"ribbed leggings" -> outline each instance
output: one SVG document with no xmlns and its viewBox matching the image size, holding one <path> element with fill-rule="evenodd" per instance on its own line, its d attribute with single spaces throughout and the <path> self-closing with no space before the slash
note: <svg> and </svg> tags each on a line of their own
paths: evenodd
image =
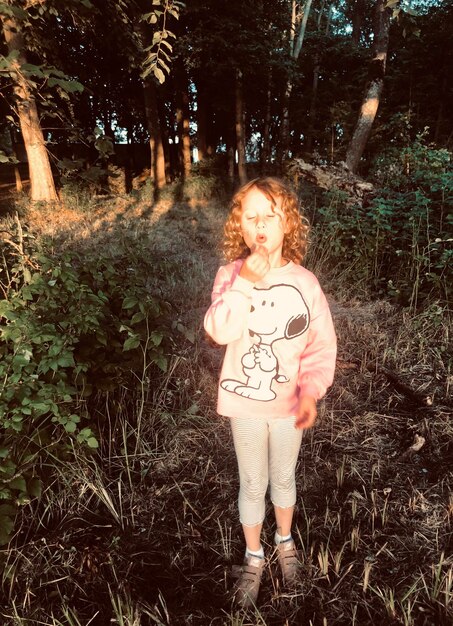
<svg viewBox="0 0 453 626">
<path fill-rule="evenodd" d="M 265 498 L 267 489 L 270 484 L 270 493 L 272 504 L 282 508 L 289 508 L 296 503 L 296 492 L 295 471 L 302 438 L 302 431 L 294 427 L 295 417 L 283 418 L 265 418 L 257 416 L 256 418 L 247 418 L 235 417 L 230 419 L 239 472 L 240 486 L 238 505 L 241 524 L 248 526 L 254 526 L 263 522 L 265 514 Z"/>
</svg>

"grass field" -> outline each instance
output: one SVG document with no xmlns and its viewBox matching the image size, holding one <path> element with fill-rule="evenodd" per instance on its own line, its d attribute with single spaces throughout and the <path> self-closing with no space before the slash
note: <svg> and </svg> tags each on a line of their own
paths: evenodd
<svg viewBox="0 0 453 626">
<path fill-rule="evenodd" d="M 202 327 L 203 314 L 209 305 L 212 280 L 221 261 L 219 245 L 225 210 L 219 203 L 174 204 L 169 198 L 150 210 L 146 203 L 114 198 L 87 211 L 68 209 L 56 215 L 36 212 L 28 218 L 36 237 L 51 237 L 57 250 L 99 251 L 114 256 L 127 246 L 133 271 L 140 271 L 143 254 L 156 270 L 147 277 L 150 291 L 168 300 L 176 322 L 187 328 L 186 337 L 176 340 L 167 372 L 138 375 L 136 388 L 121 388 L 96 400 L 100 447 L 96 454 L 79 454 L 71 464 L 56 462 L 40 499 L 22 507 L 14 540 L 3 551 L 1 623 L 5 625 L 199 625 L 338 625 L 389 624 L 446 626 L 453 623 L 453 497 L 451 491 L 453 460 L 451 388 L 453 381 L 448 355 L 450 328 L 433 308 L 412 315 L 385 301 L 344 300 L 342 288 L 326 275 L 319 276 L 330 299 L 339 341 L 336 381 L 321 405 L 318 425 L 304 437 L 297 474 L 299 494 L 294 525 L 304 561 L 300 587 L 290 595 L 281 588 L 271 544 L 273 530 L 271 514 L 263 528 L 269 562 L 256 611 L 249 615 L 231 608 L 232 565 L 241 561 L 244 547 L 236 510 L 238 483 L 235 458 L 227 422 L 215 414 L 216 385 L 223 352 L 206 341 Z M 314 249 L 308 262 L 319 267 Z"/>
</svg>

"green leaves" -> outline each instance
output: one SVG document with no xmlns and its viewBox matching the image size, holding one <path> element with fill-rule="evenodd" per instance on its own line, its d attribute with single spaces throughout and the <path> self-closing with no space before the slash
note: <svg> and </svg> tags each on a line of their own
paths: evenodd
<svg viewBox="0 0 453 626">
<path fill-rule="evenodd" d="M 13 529 L 15 509 L 41 494 L 41 485 L 37 472 L 51 448 L 53 457 L 68 458 L 75 446 L 94 452 L 99 447 L 98 428 L 85 400 L 94 393 L 99 397 L 106 391 L 112 392 L 124 386 L 130 389 L 140 385 L 140 376 L 153 377 L 151 373 L 166 372 L 173 330 L 168 318 L 168 305 L 150 294 L 145 277 L 138 272 L 130 272 L 130 247 L 126 246 L 123 257 L 79 256 L 75 253 L 55 257 L 49 254 L 28 252 L 34 268 L 27 283 L 23 279 L 23 266 L 19 263 L 8 270 L 14 279 L 0 305 L 0 498 L 12 508 L 0 516 L 0 541 L 6 542 Z"/>
<path fill-rule="evenodd" d="M 17 19 L 21 21 L 28 19 L 28 14 L 25 10 L 18 6 L 2 3 L 0 3 L 0 15 L 8 17 L 12 17 Z"/>
<path fill-rule="evenodd" d="M 427 146 L 419 135 L 414 142 L 402 149 L 389 150 L 376 159 L 374 175 L 378 176 L 379 192 L 369 199 L 367 206 L 351 206 L 339 192 L 326 193 L 325 206 L 319 209 L 315 226 L 316 243 L 312 250 L 324 250 L 333 274 L 339 276 L 349 276 L 349 281 L 382 297 L 392 296 L 401 305 L 416 307 L 428 300 L 435 299 L 443 304 L 451 300 L 453 292 L 453 279 L 449 240 L 453 240 L 453 224 L 446 219 L 448 214 L 453 212 L 453 175 L 450 153 Z"/>
<path fill-rule="evenodd" d="M 68 93 L 72 93 L 81 92 L 84 90 L 84 86 L 79 82 L 75 80 L 66 79 L 58 78 L 49 78 L 48 82 L 48 86 L 51 87 L 57 86 L 61 88 L 64 92 Z"/>
<path fill-rule="evenodd" d="M 14 522 L 16 513 L 16 509 L 13 505 L 7 504 L 0 504 L 0 546 L 6 545 L 8 542 L 14 528 Z"/>
<path fill-rule="evenodd" d="M 165 81 L 166 77 L 170 73 L 171 55 L 173 49 L 168 40 L 170 38 L 176 39 L 176 35 L 165 26 L 169 15 L 178 21 L 184 3 L 173 0 L 153 0 L 153 5 L 160 8 L 148 13 L 142 15 L 142 20 L 149 24 L 154 25 L 161 23 L 162 27 L 154 32 L 152 42 L 150 46 L 144 49 L 146 56 L 143 62 L 143 67 L 142 78 L 145 78 L 152 73 L 161 85 Z"/>
</svg>

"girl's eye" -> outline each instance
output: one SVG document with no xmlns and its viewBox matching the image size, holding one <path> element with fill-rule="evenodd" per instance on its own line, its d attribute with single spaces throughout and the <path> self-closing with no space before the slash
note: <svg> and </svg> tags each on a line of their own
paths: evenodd
<svg viewBox="0 0 453 626">
<path fill-rule="evenodd" d="M 276 214 L 274 213 L 267 215 L 267 218 L 275 218 L 276 216 Z"/>
<path fill-rule="evenodd" d="M 256 216 L 252 216 L 254 215 L 250 216 L 246 216 L 246 219 L 249 221 L 255 220 L 256 218 Z"/>
</svg>

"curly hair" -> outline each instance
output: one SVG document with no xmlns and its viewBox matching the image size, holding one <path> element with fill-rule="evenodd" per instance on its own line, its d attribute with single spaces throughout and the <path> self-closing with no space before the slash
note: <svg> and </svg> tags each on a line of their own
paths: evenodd
<svg viewBox="0 0 453 626">
<path fill-rule="evenodd" d="M 298 199 L 294 191 L 283 180 L 272 177 L 262 177 L 253 179 L 241 187 L 233 197 L 229 216 L 225 224 L 224 231 L 225 237 L 223 247 L 225 259 L 231 261 L 249 256 L 250 252 L 243 238 L 241 228 L 242 200 L 250 189 L 256 188 L 262 192 L 271 202 L 275 207 L 277 198 L 282 198 L 282 210 L 286 218 L 287 232 L 284 237 L 282 252 L 283 257 L 298 264 L 303 260 L 307 251 L 309 227 L 308 220 L 300 213 Z"/>
</svg>

